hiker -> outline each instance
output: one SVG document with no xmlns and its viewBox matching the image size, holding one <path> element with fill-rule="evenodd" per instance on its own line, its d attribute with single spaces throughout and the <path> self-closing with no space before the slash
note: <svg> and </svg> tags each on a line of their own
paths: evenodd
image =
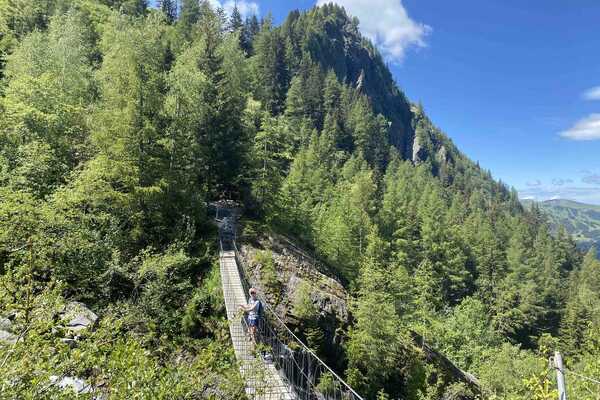
<svg viewBox="0 0 600 400">
<path fill-rule="evenodd" d="M 253 287 L 249 289 L 249 293 L 250 297 L 248 301 L 248 304 L 244 305 L 240 304 L 239 308 L 249 314 L 247 319 L 250 333 L 252 338 L 256 341 L 257 337 L 256 334 L 258 325 L 261 317 L 262 311 L 262 305 L 260 301 L 257 297 L 257 290 Z"/>
</svg>

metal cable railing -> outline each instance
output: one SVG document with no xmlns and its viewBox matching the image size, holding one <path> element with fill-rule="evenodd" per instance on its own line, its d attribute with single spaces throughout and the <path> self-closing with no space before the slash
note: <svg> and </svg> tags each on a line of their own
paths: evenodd
<svg viewBox="0 0 600 400">
<path fill-rule="evenodd" d="M 265 357 L 267 347 L 258 342 L 258 334 L 256 337 L 250 334 L 250 328 L 244 314 L 238 307 L 247 302 L 246 293 L 240 277 L 232 250 L 228 249 L 228 244 L 220 239 L 219 244 L 221 252 L 220 263 L 221 277 L 225 303 L 229 322 L 229 330 L 234 350 L 239 363 L 241 375 L 246 383 L 246 393 L 248 398 L 258 400 L 294 400 L 291 389 L 271 363 Z"/>
<path fill-rule="evenodd" d="M 257 340 L 260 344 L 265 345 L 267 349 L 262 355 L 266 362 L 272 362 L 292 388 L 296 398 L 302 400 L 362 400 L 361 396 L 356 393 L 345 381 L 328 366 L 292 332 L 272 308 L 263 296 L 259 296 L 265 310 L 259 324 L 259 334 Z M 231 241 L 235 254 L 236 262 L 246 293 L 249 288 L 249 283 L 244 262 L 240 256 L 235 240 Z"/>
<path fill-rule="evenodd" d="M 287 394 L 297 400 L 364 400 L 339 375 L 328 366 L 292 332 L 262 295 L 258 295 L 263 307 L 263 314 L 259 321 L 258 330 L 255 341 L 248 341 L 248 325 L 244 316 L 240 324 L 235 323 L 236 318 L 233 319 L 235 325 L 242 327 L 244 338 L 236 337 L 239 333 L 232 330 L 232 338 L 242 349 L 239 355 L 248 354 L 244 346 L 250 345 L 254 357 L 262 363 L 263 369 L 274 368 L 281 379 L 276 382 L 271 379 L 252 378 L 249 385 L 254 393 L 247 393 L 254 399 L 289 398 Z M 235 218 L 228 210 L 216 207 L 216 220 L 220 223 L 219 236 L 220 251 L 233 251 L 239 280 L 237 284 L 243 292 L 242 302 L 247 302 L 247 296 L 250 286 L 248 270 L 237 248 L 235 230 Z M 260 366 L 249 371 L 241 371 L 247 382 L 249 377 L 260 374 Z M 283 381 L 288 390 L 285 396 L 281 387 L 269 388 L 265 386 L 273 385 L 280 386 Z M 227 308 L 235 307 L 236 310 L 239 304 L 229 304 Z M 268 396 L 269 391 L 279 397 Z M 224 281 L 224 289 L 230 283 Z M 222 269 L 222 276 L 227 276 Z"/>
</svg>

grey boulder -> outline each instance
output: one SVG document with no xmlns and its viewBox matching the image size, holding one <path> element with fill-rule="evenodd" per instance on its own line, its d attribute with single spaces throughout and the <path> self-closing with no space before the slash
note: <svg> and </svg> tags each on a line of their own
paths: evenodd
<svg viewBox="0 0 600 400">
<path fill-rule="evenodd" d="M 14 344 L 17 342 L 18 338 L 17 336 L 9 332 L 4 330 L 0 330 L 0 342 L 6 343 L 9 344 Z"/>
<path fill-rule="evenodd" d="M 51 376 L 50 381 L 57 386 L 62 389 L 71 388 L 77 394 L 90 393 L 93 391 L 93 387 L 85 382 L 84 380 L 76 377 L 67 376 L 60 378 L 57 376 Z"/>
<path fill-rule="evenodd" d="M 82 303 L 78 302 L 69 302 L 66 306 L 61 319 L 66 322 L 66 328 L 73 332 L 78 332 L 89 328 L 93 328 L 99 317 Z"/>
</svg>

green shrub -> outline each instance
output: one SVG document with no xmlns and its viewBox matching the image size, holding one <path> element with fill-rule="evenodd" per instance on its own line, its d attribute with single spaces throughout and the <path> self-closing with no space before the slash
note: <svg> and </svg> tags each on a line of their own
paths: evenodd
<svg viewBox="0 0 600 400">
<path fill-rule="evenodd" d="M 272 252 L 268 250 L 261 251 L 257 251 L 254 259 L 254 263 L 260 265 L 260 272 L 261 280 L 267 290 L 272 294 L 278 298 L 279 292 L 281 288 L 281 284 L 278 279 Z"/>
<path fill-rule="evenodd" d="M 224 302 L 221 287 L 219 269 L 218 264 L 215 263 L 200 287 L 194 290 L 192 297 L 186 305 L 183 317 L 181 322 L 183 331 L 186 335 L 194 337 L 204 337 L 213 334 L 215 330 L 219 327 L 219 320 L 223 318 L 224 314 Z"/>
<path fill-rule="evenodd" d="M 306 282 L 302 281 L 298 286 L 296 294 L 294 298 L 293 307 L 293 314 L 301 319 L 315 319 L 317 312 L 317 310 L 310 297 L 311 289 L 310 285 Z"/>
</svg>

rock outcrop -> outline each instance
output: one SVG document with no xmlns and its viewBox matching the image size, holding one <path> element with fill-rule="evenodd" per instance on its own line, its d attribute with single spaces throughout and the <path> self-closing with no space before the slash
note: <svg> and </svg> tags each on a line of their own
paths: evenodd
<svg viewBox="0 0 600 400">
<path fill-rule="evenodd" d="M 63 377 L 55 376 L 55 375 L 50 377 L 50 382 L 55 385 L 62 389 L 66 389 L 70 388 L 77 394 L 84 394 L 93 392 L 93 387 L 80 378 L 68 376 Z"/>
<path fill-rule="evenodd" d="M 99 317 L 84 304 L 79 302 L 70 302 L 65 307 L 60 317 L 68 331 L 75 334 L 85 330 L 92 329 L 95 325 Z"/>
<path fill-rule="evenodd" d="M 442 145 L 438 150 L 435 157 L 437 162 L 441 164 L 444 164 L 448 163 L 449 159 L 448 151 L 444 145 Z"/>
<path fill-rule="evenodd" d="M 412 147 L 412 156 L 411 158 L 412 162 L 416 165 L 424 161 L 426 158 L 425 150 L 421 143 L 421 138 L 417 135 L 415 135 Z"/>
<path fill-rule="evenodd" d="M 328 353 L 330 360 L 340 361 L 338 357 L 342 354 L 341 347 L 344 340 L 343 332 L 350 322 L 350 316 L 348 308 L 347 293 L 340 282 L 327 273 L 326 268 L 310 255 L 283 236 L 270 234 L 262 236 L 253 241 L 239 241 L 240 256 L 248 269 L 249 279 L 267 299 L 268 303 L 274 307 L 278 315 L 301 337 L 306 338 L 307 330 L 311 329 L 313 335 L 316 330 L 320 343 L 307 343 L 312 347 L 318 345 Z M 261 262 L 260 252 L 267 251 L 272 259 L 276 283 L 273 278 L 273 271 L 269 271 Z M 299 303 L 308 304 L 314 312 L 313 316 L 299 315 Z"/>
<path fill-rule="evenodd" d="M 275 305 L 279 314 L 287 318 L 295 318 L 293 307 L 298 298 L 301 286 L 306 284 L 310 289 L 310 299 L 322 316 L 332 316 L 342 324 L 349 322 L 348 310 L 345 290 L 339 281 L 320 271 L 321 267 L 317 266 L 319 262 L 301 250 L 287 239 L 278 235 L 271 235 L 260 238 L 258 243 L 241 242 L 240 253 L 246 265 L 250 266 L 252 275 L 250 279 L 265 293 L 271 304 Z M 263 267 L 257 260 L 257 253 L 262 250 L 266 250 L 271 252 L 275 267 L 280 293 L 275 293 L 265 286 Z"/>
<path fill-rule="evenodd" d="M 13 344 L 17 343 L 18 337 L 12 331 L 12 322 L 8 318 L 0 317 L 0 343 Z"/>
</svg>

